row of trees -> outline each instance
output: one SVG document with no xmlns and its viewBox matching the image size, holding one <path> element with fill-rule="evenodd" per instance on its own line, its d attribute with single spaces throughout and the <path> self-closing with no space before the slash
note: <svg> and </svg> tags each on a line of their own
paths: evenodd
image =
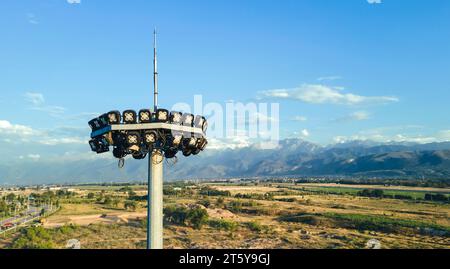
<svg viewBox="0 0 450 269">
<path fill-rule="evenodd" d="M 385 194 L 383 190 L 375 189 L 369 190 L 371 189 L 365 189 L 363 190 L 358 192 L 357 195 L 365 197 L 382 198 L 398 199 L 405 200 L 412 200 L 415 198 L 411 196 L 403 194 Z M 426 193 L 422 199 L 428 201 L 449 202 L 450 200 L 450 199 L 447 195 L 443 194 L 438 194 Z"/>
<path fill-rule="evenodd" d="M 86 198 L 90 200 L 95 200 L 97 203 L 102 204 L 108 207 L 117 208 L 119 208 L 119 204 L 123 203 L 123 208 L 127 210 L 135 211 L 137 208 L 139 199 L 134 199 L 137 195 L 132 191 L 131 187 L 125 187 L 120 190 L 120 191 L 127 192 L 129 196 L 128 199 L 125 200 L 120 197 L 115 197 L 111 195 L 106 195 L 104 191 L 100 192 L 101 193 L 97 196 L 95 193 L 91 192 L 87 194 Z"/>
</svg>

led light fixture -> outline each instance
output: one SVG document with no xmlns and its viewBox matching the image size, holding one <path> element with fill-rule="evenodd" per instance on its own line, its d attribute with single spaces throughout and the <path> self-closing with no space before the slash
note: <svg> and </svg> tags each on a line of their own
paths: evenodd
<svg viewBox="0 0 450 269">
<path fill-rule="evenodd" d="M 108 113 L 107 112 L 107 117 L 108 123 L 112 125 L 119 124 L 121 123 L 121 113 L 118 111 L 112 111 Z"/>
<path fill-rule="evenodd" d="M 141 137 L 139 132 L 137 131 L 128 131 L 126 135 L 126 141 L 129 146 L 140 146 L 141 142 Z"/>
<path fill-rule="evenodd" d="M 133 158 L 137 160 L 141 160 L 145 158 L 147 154 L 148 153 L 144 153 L 139 151 L 138 152 L 134 152 L 132 155 Z"/>
<path fill-rule="evenodd" d="M 194 115 L 188 113 L 184 113 L 186 114 L 183 114 L 182 121 L 183 126 L 185 126 L 192 127 L 194 122 Z"/>
<path fill-rule="evenodd" d="M 182 123 L 182 115 L 183 117 L 182 113 L 178 112 L 173 112 L 173 110 L 170 114 L 170 123 L 178 125 L 181 125 Z"/>
<path fill-rule="evenodd" d="M 176 149 L 169 149 L 165 151 L 164 154 L 165 158 L 170 159 L 175 157 L 178 152 L 178 150 Z"/>
<path fill-rule="evenodd" d="M 154 144 L 156 143 L 158 139 L 158 135 L 156 131 L 146 130 L 145 132 L 144 130 L 143 142 L 147 145 L 149 146 Z"/>
<path fill-rule="evenodd" d="M 123 148 L 119 147 L 115 147 L 113 150 L 113 155 L 114 157 L 119 159 L 124 158 L 127 154 L 126 152 Z"/>
<path fill-rule="evenodd" d="M 182 144 L 182 148 L 185 149 L 189 149 L 191 150 L 196 148 L 196 138 L 192 137 L 188 138 L 184 138 Z"/>
<path fill-rule="evenodd" d="M 183 136 L 181 132 L 177 132 L 173 131 L 172 133 L 171 140 L 171 146 L 177 148 L 180 146 L 183 140 Z"/>
<path fill-rule="evenodd" d="M 123 112 L 123 122 L 126 124 L 135 124 L 137 121 L 137 116 L 135 111 L 133 110 L 127 110 Z"/>
<path fill-rule="evenodd" d="M 156 112 L 156 121 L 159 122 L 168 122 L 169 120 L 169 111 L 165 109 L 157 109 Z"/>
<path fill-rule="evenodd" d="M 140 110 L 138 115 L 139 117 L 139 122 L 142 123 L 150 123 L 152 120 L 152 114 L 150 110 L 148 109 L 143 109 L 141 110 Z"/>
<path fill-rule="evenodd" d="M 205 149 L 208 143 L 207 138 L 206 140 L 203 136 L 202 138 L 198 138 L 196 144 L 196 148 L 202 151 Z"/>
<path fill-rule="evenodd" d="M 198 128 L 202 129 L 203 133 L 206 133 L 208 125 L 208 123 L 205 117 L 201 116 L 196 116 L 194 123 L 194 125 L 197 129 Z"/>
<path fill-rule="evenodd" d="M 104 153 L 109 151 L 109 145 L 105 138 L 103 137 L 96 137 L 98 138 L 91 139 L 89 142 L 90 148 L 91 146 L 91 150 L 99 154 Z"/>
<path fill-rule="evenodd" d="M 101 122 L 99 118 L 95 118 L 88 122 L 88 124 L 93 131 L 94 131 L 98 130 L 102 128 L 102 126 Z"/>
</svg>

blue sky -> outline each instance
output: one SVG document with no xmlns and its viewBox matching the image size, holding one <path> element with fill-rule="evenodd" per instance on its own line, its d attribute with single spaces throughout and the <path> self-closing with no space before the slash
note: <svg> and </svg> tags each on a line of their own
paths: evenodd
<svg viewBox="0 0 450 269">
<path fill-rule="evenodd" d="M 159 33 L 160 102 L 162 106 L 169 107 L 178 102 L 193 103 L 193 94 L 202 94 L 205 102 L 223 103 L 228 100 L 247 102 L 261 100 L 280 103 L 280 125 L 282 138 L 297 137 L 323 144 L 355 139 L 426 142 L 450 140 L 450 74 L 450 2 L 446 0 L 421 1 L 417 0 L 402 1 L 396 0 L 371 1 L 365 0 L 283 0 L 208 1 L 88 0 L 4 0 L 0 3 L 0 137 L 2 150 L 17 159 L 86 151 L 87 120 L 99 113 L 115 109 L 151 107 L 152 31 L 156 25 Z M 17 150 L 25 144 L 28 152 Z"/>
</svg>

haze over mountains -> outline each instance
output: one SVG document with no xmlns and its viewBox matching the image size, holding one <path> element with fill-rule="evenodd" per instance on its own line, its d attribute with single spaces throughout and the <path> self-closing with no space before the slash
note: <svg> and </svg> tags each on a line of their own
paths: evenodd
<svg viewBox="0 0 450 269">
<path fill-rule="evenodd" d="M 441 179 L 450 180 L 450 142 L 423 144 L 403 143 L 383 144 L 367 141 L 354 141 L 325 147 L 298 139 L 289 139 L 281 141 L 278 149 L 266 150 L 255 147 L 250 147 L 232 150 L 208 150 L 198 156 L 186 158 L 181 156 L 175 165 L 165 164 L 166 180 L 201 178 L 203 179 L 212 178 L 264 176 L 283 176 L 287 175 L 314 176 L 340 175 L 364 177 L 403 177 L 411 180 L 425 178 Z M 145 181 L 147 176 L 147 161 L 137 161 L 127 157 L 124 169 L 117 168 L 117 160 L 110 157 L 106 158 L 100 158 L 95 156 L 91 159 L 72 161 L 47 161 L 43 159 L 36 161 L 30 160 L 7 164 L 0 164 L 0 185 L 17 185 L 63 183 L 109 182 L 116 181 Z"/>
</svg>

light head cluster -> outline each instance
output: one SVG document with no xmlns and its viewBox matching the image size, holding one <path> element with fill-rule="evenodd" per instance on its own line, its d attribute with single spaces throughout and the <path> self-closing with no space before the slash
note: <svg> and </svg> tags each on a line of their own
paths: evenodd
<svg viewBox="0 0 450 269">
<path fill-rule="evenodd" d="M 142 109 L 137 114 L 135 110 L 113 111 L 104 114 L 99 117 L 92 120 L 88 123 L 92 130 L 91 139 L 89 143 L 91 150 L 99 154 L 109 152 L 112 146 L 114 157 L 121 159 L 129 155 L 136 159 L 144 159 L 148 153 L 154 150 L 161 150 L 166 158 L 174 158 L 180 151 L 184 156 L 197 155 L 206 148 L 208 142 L 205 136 L 208 125 L 206 118 L 202 116 L 195 116 L 189 113 L 171 112 L 165 109 L 158 109 L 153 112 L 148 109 Z"/>
</svg>

